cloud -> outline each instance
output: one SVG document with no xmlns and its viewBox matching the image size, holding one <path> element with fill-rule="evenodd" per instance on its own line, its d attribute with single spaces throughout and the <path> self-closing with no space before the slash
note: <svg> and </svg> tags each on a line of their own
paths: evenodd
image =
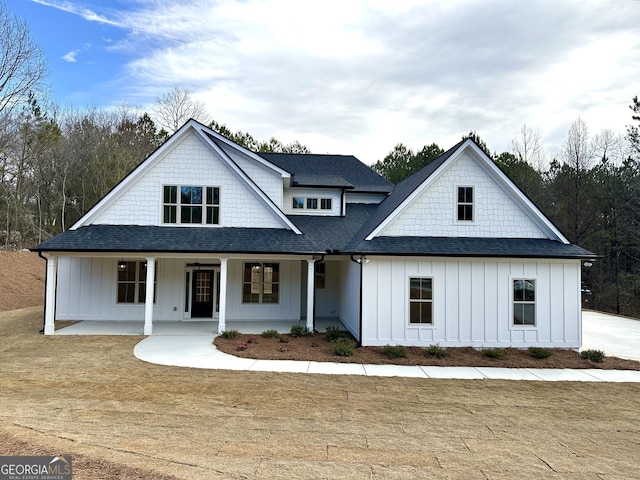
<svg viewBox="0 0 640 480">
<path fill-rule="evenodd" d="M 35 0 L 95 22 L 117 26 L 126 32 L 124 39 L 109 44 L 109 51 L 129 57 L 114 83 L 114 90 L 145 104 L 176 85 L 188 89 L 198 98 L 202 99 L 217 120 L 260 137 L 314 142 L 308 146 L 320 152 L 334 147 L 338 153 L 356 153 L 369 163 L 383 157 L 398 141 L 417 149 L 433 141 L 446 148 L 471 130 L 476 130 L 493 151 L 507 149 L 523 123 L 539 130 L 552 149 L 561 143 L 569 123 L 580 115 L 595 131 L 606 127 L 623 132 L 631 98 L 640 92 L 637 52 L 640 47 L 640 28 L 637 23 L 640 4 L 567 0 L 528 2 L 507 2 L 499 0 L 435 2 L 430 0 L 405 2 L 327 0 L 321 3 L 286 0 L 206 1 L 136 0 L 125 10 L 49 0 Z"/>
<path fill-rule="evenodd" d="M 79 52 L 79 50 L 75 50 L 67 53 L 61 57 L 64 60 L 68 62 L 72 63 L 77 61 L 77 56 Z"/>
</svg>

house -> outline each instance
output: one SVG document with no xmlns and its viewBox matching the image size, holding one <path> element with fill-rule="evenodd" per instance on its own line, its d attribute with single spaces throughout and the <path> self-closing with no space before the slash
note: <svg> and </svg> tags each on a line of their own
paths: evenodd
<svg viewBox="0 0 640 480">
<path fill-rule="evenodd" d="M 338 318 L 362 345 L 515 346 L 581 347 L 581 261 L 594 255 L 570 242 L 470 139 L 461 142 L 395 187 L 353 156 L 256 153 L 241 147 L 192 119 L 135 169 L 67 231 L 33 248 L 48 258 L 44 334 L 54 334 L 54 320 L 144 321 L 144 333 L 150 335 L 156 322 L 214 319 L 222 333 L 230 322 L 263 321 L 266 330 L 273 321 L 304 322 L 312 330 L 318 317 Z"/>
</svg>

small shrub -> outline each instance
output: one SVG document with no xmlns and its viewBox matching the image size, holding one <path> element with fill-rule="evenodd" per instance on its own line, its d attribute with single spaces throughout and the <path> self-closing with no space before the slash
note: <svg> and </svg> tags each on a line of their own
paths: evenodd
<svg viewBox="0 0 640 480">
<path fill-rule="evenodd" d="M 427 357 L 438 358 L 445 358 L 449 356 L 449 354 L 445 348 L 441 348 L 439 344 L 433 344 L 435 345 L 431 345 L 425 349 L 425 354 Z"/>
<path fill-rule="evenodd" d="M 335 342 L 341 339 L 348 338 L 348 332 L 341 330 L 339 327 L 329 326 L 326 329 L 326 341 L 331 342 Z"/>
<path fill-rule="evenodd" d="M 221 335 L 222 337 L 228 339 L 232 339 L 236 337 L 239 333 L 237 330 L 226 330 L 221 333 Z"/>
<path fill-rule="evenodd" d="M 390 346 L 392 345 L 386 345 L 383 349 L 383 353 L 387 355 L 391 359 L 399 358 L 403 358 L 407 356 L 407 352 L 406 348 L 400 345 Z"/>
<path fill-rule="evenodd" d="M 605 355 L 603 351 L 594 349 L 589 349 L 581 352 L 580 354 L 583 359 L 586 359 L 596 363 L 603 363 Z"/>
<path fill-rule="evenodd" d="M 300 325 L 292 325 L 290 333 L 292 337 L 303 337 L 312 335 L 312 331 L 306 326 Z"/>
<path fill-rule="evenodd" d="M 503 349 L 499 348 L 489 348 L 482 351 L 484 356 L 495 359 L 502 360 L 506 358 L 506 353 Z"/>
<path fill-rule="evenodd" d="M 248 348 L 246 343 L 242 342 L 238 344 L 236 348 L 237 351 L 244 351 Z"/>
<path fill-rule="evenodd" d="M 276 338 L 281 337 L 276 329 L 269 329 L 262 332 L 261 335 L 264 338 Z"/>
<path fill-rule="evenodd" d="M 354 354 L 355 342 L 350 339 L 344 338 L 334 342 L 334 355 L 346 357 L 350 357 Z"/>
<path fill-rule="evenodd" d="M 529 354 L 533 357 L 537 359 L 543 359 L 548 357 L 552 355 L 553 352 L 550 349 L 541 347 L 530 347 L 528 350 Z"/>
</svg>

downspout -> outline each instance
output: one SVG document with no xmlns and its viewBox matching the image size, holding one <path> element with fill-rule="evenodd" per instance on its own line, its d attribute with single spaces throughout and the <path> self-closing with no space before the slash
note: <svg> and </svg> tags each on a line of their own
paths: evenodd
<svg viewBox="0 0 640 480">
<path fill-rule="evenodd" d="M 351 254 L 350 258 L 352 262 L 359 264 L 360 268 L 360 277 L 359 300 L 359 335 L 358 346 L 362 346 L 362 340 L 363 318 L 362 312 L 363 294 L 363 270 L 362 261 L 364 256 L 361 256 L 359 260 L 355 260 L 353 254 Z"/>
<path fill-rule="evenodd" d="M 46 301 L 46 297 L 48 277 L 48 272 L 47 263 L 48 259 L 42 255 L 42 251 L 39 250 L 37 255 L 45 261 L 45 273 L 44 292 L 44 296 L 43 321 L 43 326 L 41 330 L 39 332 L 40 334 L 44 334 L 45 325 L 46 321 L 46 307 L 47 309 Z"/>
<path fill-rule="evenodd" d="M 313 287 L 314 291 L 313 300 L 313 324 L 312 331 L 316 332 L 316 295 L 315 288 L 316 290 L 315 283 L 315 274 L 314 277 L 314 282 Z M 315 273 L 315 265 L 323 261 L 325 257 L 325 253 L 322 253 L 319 259 L 315 260 L 314 261 L 314 275 Z"/>
</svg>

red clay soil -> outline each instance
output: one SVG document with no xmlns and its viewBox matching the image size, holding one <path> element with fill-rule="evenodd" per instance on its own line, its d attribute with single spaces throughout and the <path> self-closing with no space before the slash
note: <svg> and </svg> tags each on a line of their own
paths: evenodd
<svg viewBox="0 0 640 480">
<path fill-rule="evenodd" d="M 511 368 L 554 368 L 640 370 L 640 362 L 610 357 L 606 357 L 602 363 L 596 363 L 582 358 L 577 352 L 570 350 L 552 349 L 552 355 L 543 359 L 533 358 L 527 349 L 504 348 L 505 359 L 488 358 L 481 349 L 468 348 L 446 348 L 447 357 L 441 358 L 429 357 L 423 347 L 405 347 L 406 356 L 392 359 L 384 352 L 384 347 L 366 347 L 354 348 L 354 355 L 347 357 L 334 355 L 334 343 L 328 342 L 324 333 L 316 333 L 306 337 L 293 337 L 284 334 L 279 338 L 264 338 L 260 335 L 238 334 L 235 338 L 229 339 L 219 336 L 214 339 L 214 343 L 218 349 L 226 353 L 245 358 L 284 360 L 303 360 L 308 361 L 377 364 L 444 366 L 502 367 Z"/>
<path fill-rule="evenodd" d="M 44 294 L 45 262 L 35 253 L 27 251 L 8 251 L 0 250 L 0 311 L 7 311 L 36 306 L 44 304 Z"/>
</svg>

